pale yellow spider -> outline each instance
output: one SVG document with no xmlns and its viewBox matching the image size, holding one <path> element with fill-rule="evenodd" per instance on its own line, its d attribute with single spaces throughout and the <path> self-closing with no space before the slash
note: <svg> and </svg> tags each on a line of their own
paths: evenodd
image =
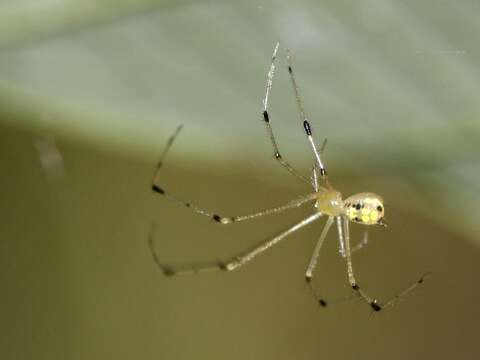
<svg viewBox="0 0 480 360">
<path fill-rule="evenodd" d="M 319 150 L 313 140 L 311 126 L 307 119 L 293 72 L 291 57 L 287 49 L 288 69 L 303 128 L 313 152 L 314 162 L 311 179 L 308 179 L 295 170 L 282 156 L 279 151 L 271 126 L 268 110 L 268 105 L 275 68 L 275 60 L 279 46 L 277 42 L 273 53 L 271 65 L 267 76 L 266 93 L 263 102 L 263 119 L 273 147 L 275 159 L 292 174 L 312 185 L 314 192 L 294 200 L 284 205 L 241 216 L 228 217 L 219 215 L 198 207 L 191 203 L 182 200 L 168 193 L 158 185 L 159 172 L 168 151 L 182 126 L 178 127 L 176 131 L 170 138 L 157 166 L 152 185 L 153 191 L 164 196 L 182 206 L 187 207 L 199 214 L 209 217 L 220 224 L 229 224 L 276 213 L 289 209 L 298 207 L 310 201 L 315 201 L 313 214 L 276 235 L 272 238 L 251 250 L 237 255 L 226 261 L 203 265 L 183 267 L 173 267 L 165 264 L 160 261 L 154 249 L 153 242 L 153 236 L 151 232 L 149 242 L 154 260 L 164 274 L 168 276 L 214 270 L 232 271 L 242 266 L 302 227 L 315 221 L 323 216 L 327 216 L 327 221 L 314 248 L 313 253 L 305 273 L 305 278 L 319 304 L 323 306 L 327 306 L 327 301 L 317 295 L 311 285 L 311 281 L 321 248 L 326 236 L 335 220 L 339 239 L 340 252 L 346 260 L 348 282 L 355 293 L 375 311 L 379 311 L 384 308 L 393 305 L 396 301 L 421 284 L 429 273 L 425 274 L 404 290 L 390 300 L 382 304 L 365 293 L 356 280 L 353 269 L 352 260 L 352 253 L 353 249 L 350 244 L 349 222 L 370 226 L 379 225 L 385 226 L 384 220 L 385 210 L 382 198 L 377 194 L 365 192 L 353 195 L 343 200 L 340 192 L 334 189 L 328 181 L 326 168 L 320 158 L 326 142 L 326 139 Z"/>
</svg>

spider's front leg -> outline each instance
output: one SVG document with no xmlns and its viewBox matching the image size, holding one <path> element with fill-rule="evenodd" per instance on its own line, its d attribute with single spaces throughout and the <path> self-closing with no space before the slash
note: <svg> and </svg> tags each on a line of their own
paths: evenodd
<svg viewBox="0 0 480 360">
<path fill-rule="evenodd" d="M 267 79 L 265 95 L 263 102 L 263 110 L 262 114 L 264 123 L 266 127 L 269 138 L 273 148 L 274 156 L 275 160 L 281 165 L 288 171 L 295 176 L 305 182 L 309 182 L 306 178 L 290 165 L 290 163 L 281 155 L 271 124 L 269 111 L 268 109 L 269 105 L 269 101 L 272 88 L 275 71 L 276 68 L 275 63 L 279 46 L 279 43 L 277 43 L 272 54 L 271 63 L 269 71 L 267 75 Z"/>
</svg>

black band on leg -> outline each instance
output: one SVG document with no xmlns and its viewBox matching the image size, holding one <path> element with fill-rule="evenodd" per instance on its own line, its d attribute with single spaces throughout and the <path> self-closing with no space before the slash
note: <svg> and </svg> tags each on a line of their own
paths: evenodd
<svg viewBox="0 0 480 360">
<path fill-rule="evenodd" d="M 308 136 L 311 136 L 312 134 L 310 125 L 308 121 L 306 120 L 305 119 L 303 123 L 304 129 L 305 131 Z"/>
<path fill-rule="evenodd" d="M 161 188 L 158 186 L 154 184 L 152 184 L 152 191 L 156 192 L 163 195 L 164 193 L 165 195 L 165 191 Z"/>
<path fill-rule="evenodd" d="M 268 123 L 269 123 L 269 115 L 267 111 L 265 110 L 263 113 L 263 117 L 265 122 Z"/>
</svg>

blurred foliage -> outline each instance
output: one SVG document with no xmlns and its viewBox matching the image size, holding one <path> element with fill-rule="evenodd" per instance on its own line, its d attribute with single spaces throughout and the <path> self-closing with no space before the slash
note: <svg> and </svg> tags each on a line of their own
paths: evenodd
<svg viewBox="0 0 480 360">
<path fill-rule="evenodd" d="M 271 154 L 259 114 L 269 59 L 275 40 L 292 49 L 302 94 L 318 140 L 326 135 L 330 140 L 326 159 L 332 170 L 363 173 L 366 181 L 373 174 L 386 174 L 401 179 L 400 186 L 419 190 L 415 199 L 396 198 L 392 201 L 424 214 L 475 241 L 479 239 L 479 229 L 475 211 L 479 193 L 480 171 L 477 159 L 479 138 L 480 78 L 477 65 L 480 61 L 480 51 L 475 39 L 480 31 L 476 15 L 480 6 L 474 1 L 403 1 L 321 2 L 305 1 L 292 5 L 284 1 L 205 2 L 109 1 L 23 1 L 0 2 L 1 25 L 0 50 L 0 96 L 5 120 L 27 128 L 48 129 L 55 135 L 77 137 L 125 152 L 151 156 L 179 122 L 186 125 L 184 139 L 175 150 L 180 155 L 216 164 L 228 163 L 237 165 Z M 291 160 L 307 171 L 312 159 L 302 136 L 285 70 L 282 50 L 273 90 L 271 113 L 279 143 Z M 258 146 L 245 146 L 250 140 Z"/>
</svg>

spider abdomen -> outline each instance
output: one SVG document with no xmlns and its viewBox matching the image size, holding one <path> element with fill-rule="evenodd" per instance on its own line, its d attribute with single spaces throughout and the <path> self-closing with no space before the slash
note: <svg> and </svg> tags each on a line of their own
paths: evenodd
<svg viewBox="0 0 480 360">
<path fill-rule="evenodd" d="M 345 213 L 350 221 L 367 225 L 374 225 L 381 224 L 384 214 L 384 210 L 383 199 L 379 195 L 372 193 L 359 193 L 349 197 L 344 201 Z"/>
</svg>

